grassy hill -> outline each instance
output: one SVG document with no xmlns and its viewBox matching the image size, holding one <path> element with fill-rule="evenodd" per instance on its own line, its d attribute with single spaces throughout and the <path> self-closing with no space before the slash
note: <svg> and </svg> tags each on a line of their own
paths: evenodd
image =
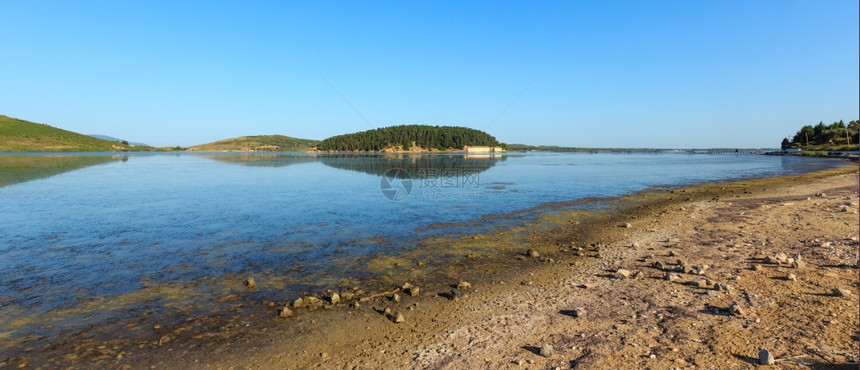
<svg viewBox="0 0 860 370">
<path fill-rule="evenodd" d="M 189 147 L 188 150 L 193 151 L 307 151 L 319 143 L 317 140 L 303 139 L 280 135 L 262 135 L 258 136 L 246 136 L 222 140 L 206 144 Z"/>
<path fill-rule="evenodd" d="M 334 136 L 324 140 L 317 145 L 317 149 L 323 151 L 342 151 L 346 152 L 365 151 L 369 152 L 395 150 L 403 150 L 408 151 L 417 149 L 445 151 L 451 149 L 460 150 L 467 146 L 497 146 L 501 145 L 495 138 L 485 132 L 464 127 L 417 125 L 402 125 L 382 128 L 350 134 Z"/>
<path fill-rule="evenodd" d="M 44 124 L 35 123 L 6 116 L 0 114 L 0 152 L 32 152 L 37 151 L 41 152 L 60 151 L 117 151 L 128 150 L 128 146 L 57 128 Z"/>
</svg>

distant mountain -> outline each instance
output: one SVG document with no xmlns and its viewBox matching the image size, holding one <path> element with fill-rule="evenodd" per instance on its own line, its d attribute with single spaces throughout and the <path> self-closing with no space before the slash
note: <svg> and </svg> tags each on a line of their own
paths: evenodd
<svg viewBox="0 0 860 370">
<path fill-rule="evenodd" d="M 35 123 L 6 116 L 0 114 L 0 152 L 69 151 L 119 151 L 128 150 L 128 146 L 122 144 L 85 135 L 61 129 L 44 124 Z"/>
<path fill-rule="evenodd" d="M 90 134 L 86 135 L 88 136 L 114 142 L 121 142 L 125 140 L 121 139 L 105 135 Z M 135 146 L 149 146 L 149 145 L 142 143 L 133 142 L 129 142 L 130 145 Z"/>
<path fill-rule="evenodd" d="M 316 140 L 295 138 L 282 135 L 262 135 L 258 136 L 245 136 L 234 138 L 226 139 L 210 143 L 188 147 L 188 151 L 306 151 L 312 148 L 320 142 Z"/>
<path fill-rule="evenodd" d="M 345 152 L 362 151 L 374 152 L 379 151 L 429 151 L 436 150 L 443 151 L 451 149 L 462 150 L 466 146 L 484 146 L 495 147 L 501 145 L 494 137 L 482 131 L 464 127 L 417 125 L 400 125 L 335 136 L 324 140 L 317 145 L 317 150 L 324 151 L 341 151 Z"/>
</svg>

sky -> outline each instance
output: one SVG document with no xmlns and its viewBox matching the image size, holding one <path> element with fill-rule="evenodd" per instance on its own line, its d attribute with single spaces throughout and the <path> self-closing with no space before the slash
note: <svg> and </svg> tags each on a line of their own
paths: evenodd
<svg viewBox="0 0 860 370">
<path fill-rule="evenodd" d="M 432 1 L 383 2 L 357 1 L 0 1 L 0 114 L 87 134 L 102 134 L 156 146 L 189 146 L 237 136 L 275 134 L 314 139 L 392 125 L 417 124 L 465 126 L 486 131 L 504 143 L 590 147 L 707 148 L 723 147 L 772 148 L 806 124 L 859 119 L 858 2 L 856 0 L 796 1 L 786 0 L 700 1 Z"/>
</svg>

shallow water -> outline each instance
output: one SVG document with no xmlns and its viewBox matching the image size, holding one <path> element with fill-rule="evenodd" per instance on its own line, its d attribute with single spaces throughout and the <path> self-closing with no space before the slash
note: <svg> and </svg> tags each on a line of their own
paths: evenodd
<svg viewBox="0 0 860 370">
<path fill-rule="evenodd" d="M 363 279 L 381 273 L 369 267 L 376 256 L 393 255 L 418 247 L 420 240 L 430 234 L 455 235 L 482 232 L 533 216 L 527 213 L 515 218 L 486 218 L 480 223 L 457 224 L 489 215 L 504 214 L 551 202 L 622 195 L 651 187 L 805 172 L 841 166 L 844 162 L 824 159 L 751 155 L 664 154 L 638 153 L 612 154 L 513 154 L 502 156 L 425 155 L 311 155 L 300 153 L 256 154 L 205 153 L 118 155 L 114 154 L 0 155 L 0 338 L 26 333 L 29 328 L 48 323 L 73 330 L 76 319 L 106 320 L 112 311 L 126 311 L 131 307 L 145 312 L 193 307 L 217 294 L 225 294 L 235 289 L 233 276 L 261 275 L 259 295 L 275 292 L 282 296 L 338 284 L 348 277 Z"/>
</svg>

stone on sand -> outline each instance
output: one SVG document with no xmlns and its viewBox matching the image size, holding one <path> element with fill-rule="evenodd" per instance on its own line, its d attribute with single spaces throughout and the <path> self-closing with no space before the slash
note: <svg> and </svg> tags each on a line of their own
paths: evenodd
<svg viewBox="0 0 860 370">
<path fill-rule="evenodd" d="M 625 269 L 617 269 L 613 276 L 618 279 L 629 279 L 631 274 L 629 270 Z"/>
<path fill-rule="evenodd" d="M 776 362 L 773 356 L 767 349 L 763 348 L 761 348 L 758 355 L 759 359 L 759 363 L 763 365 L 772 365 Z"/>
<path fill-rule="evenodd" d="M 246 280 L 243 283 L 244 286 L 249 289 L 253 289 L 256 288 L 256 284 L 252 276 Z"/>
<path fill-rule="evenodd" d="M 541 356 L 548 358 L 552 357 L 554 354 L 554 350 L 553 346 L 549 344 L 545 344 L 540 348 L 540 352 L 539 352 Z"/>
<path fill-rule="evenodd" d="M 832 291 L 835 296 L 842 297 L 848 297 L 852 295 L 852 294 L 849 290 L 841 288 L 834 288 L 833 291 Z"/>
<path fill-rule="evenodd" d="M 457 289 L 460 290 L 467 290 L 472 288 L 471 284 L 465 281 L 460 281 L 457 285 Z"/>
<path fill-rule="evenodd" d="M 293 315 L 293 313 L 289 308 L 288 306 L 284 306 L 279 312 L 279 317 L 284 318 L 289 317 Z"/>
</svg>

